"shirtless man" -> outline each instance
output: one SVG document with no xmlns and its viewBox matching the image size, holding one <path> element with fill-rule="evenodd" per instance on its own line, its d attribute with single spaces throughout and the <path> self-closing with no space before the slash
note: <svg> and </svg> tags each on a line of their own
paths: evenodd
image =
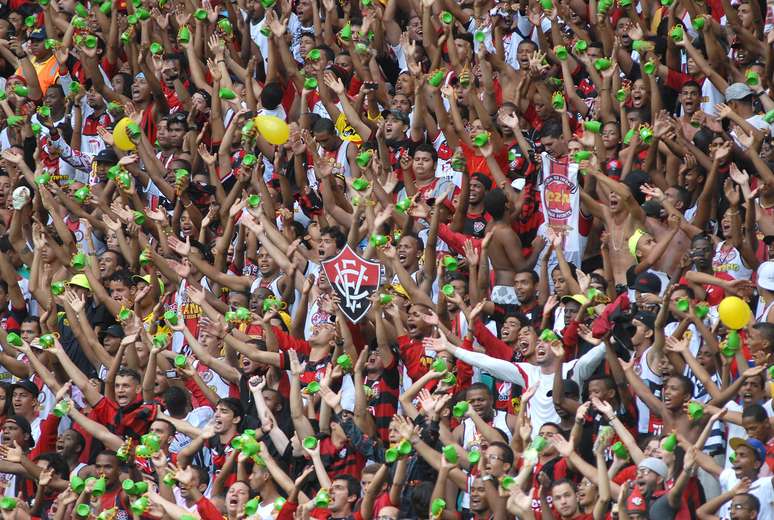
<svg viewBox="0 0 774 520">
<path fill-rule="evenodd" d="M 691 399 L 694 393 L 693 382 L 684 375 L 671 375 L 664 382 L 663 391 L 661 399 L 656 398 L 634 370 L 634 360 L 626 362 L 620 360 L 626 378 L 632 389 L 641 400 L 647 405 L 648 409 L 662 418 L 664 425 L 663 431 L 669 432 L 676 431 L 684 436 L 692 443 L 696 441 L 706 422 L 706 418 L 695 421 L 691 419 L 685 411 L 685 406 Z"/>
<path fill-rule="evenodd" d="M 599 168 L 589 168 L 589 175 L 596 179 L 602 190 L 609 190 L 608 204 L 605 205 L 595 200 L 584 191 L 581 191 L 581 199 L 585 209 L 595 217 L 603 221 L 606 229 L 610 235 L 610 243 L 609 252 L 616 284 L 627 285 L 626 271 L 633 264 L 634 259 L 627 246 L 628 240 L 635 232 L 644 225 L 645 215 L 642 209 L 627 186 L 606 176 Z"/>
<path fill-rule="evenodd" d="M 533 268 L 542 249 L 542 238 L 536 238 L 529 258 L 524 258 L 520 239 L 511 226 L 511 219 L 515 212 L 510 201 L 504 192 L 498 188 L 486 194 L 484 204 L 486 211 L 493 217 L 487 226 L 487 236 L 482 244 L 482 259 L 486 253 L 494 270 L 494 286 L 492 292 L 492 300 L 495 304 L 504 305 L 518 305 L 519 301 L 514 288 L 514 282 L 516 273 L 525 269 Z"/>
</svg>

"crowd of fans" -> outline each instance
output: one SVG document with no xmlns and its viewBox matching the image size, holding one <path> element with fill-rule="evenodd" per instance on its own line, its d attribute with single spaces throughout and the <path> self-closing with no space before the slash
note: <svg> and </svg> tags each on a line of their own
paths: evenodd
<svg viewBox="0 0 774 520">
<path fill-rule="evenodd" d="M 0 4 L 0 512 L 1 520 L 162 520 L 461 520 L 673 520 L 774 520 L 774 107 L 774 4 L 753 0 L 237 0 L 7 0 Z"/>
</svg>

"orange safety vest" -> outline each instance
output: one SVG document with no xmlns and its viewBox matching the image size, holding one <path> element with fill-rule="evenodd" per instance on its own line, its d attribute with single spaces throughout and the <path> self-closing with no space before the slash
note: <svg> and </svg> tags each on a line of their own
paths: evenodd
<svg viewBox="0 0 774 520">
<path fill-rule="evenodd" d="M 36 71 L 38 80 L 42 94 L 45 95 L 48 88 L 56 82 L 59 76 L 59 65 L 54 55 L 42 62 L 39 62 L 33 58 L 32 63 Z M 15 74 L 23 77 L 22 69 L 19 67 Z"/>
</svg>

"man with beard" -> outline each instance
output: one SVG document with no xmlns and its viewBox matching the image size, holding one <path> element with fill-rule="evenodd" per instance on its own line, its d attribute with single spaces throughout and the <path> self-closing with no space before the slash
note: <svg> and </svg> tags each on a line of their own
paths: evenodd
<svg viewBox="0 0 774 520">
<path fill-rule="evenodd" d="M 696 471 L 696 461 L 693 454 L 688 452 L 685 458 L 683 469 L 670 489 L 665 488 L 668 472 L 666 464 L 659 459 L 651 457 L 646 458 L 638 464 L 637 477 L 629 491 L 628 498 L 637 493 L 641 497 L 640 502 L 627 500 L 623 506 L 628 507 L 631 502 L 637 505 L 644 505 L 641 513 L 642 518 L 656 518 L 666 520 L 672 520 L 687 507 L 682 497 L 682 493 L 690 479 Z"/>
<path fill-rule="evenodd" d="M 604 358 L 605 352 L 604 344 L 598 345 L 579 358 L 563 363 L 561 357 L 557 355 L 561 348 L 561 340 L 541 339 L 537 345 L 534 363 L 514 363 L 456 347 L 442 339 L 425 340 L 429 347 L 437 352 L 448 352 L 464 362 L 486 371 L 495 378 L 514 383 L 524 388 L 536 387 L 531 403 L 531 422 L 534 435 L 545 422 L 559 423 L 560 419 L 554 407 L 551 395 L 553 388 L 553 377 L 555 370 L 562 369 L 563 378 L 571 377 L 580 386 L 592 375 Z"/>
<path fill-rule="evenodd" d="M 211 475 L 215 475 L 222 468 L 233 449 L 231 442 L 239 433 L 244 417 L 243 407 L 237 398 L 222 398 L 216 405 L 213 418 L 192 440 L 189 444 L 178 453 L 178 467 L 185 468 L 190 464 L 195 454 L 204 447 L 208 448 L 212 462 Z M 232 474 L 228 483 L 233 483 L 236 479 L 236 474 Z"/>
</svg>

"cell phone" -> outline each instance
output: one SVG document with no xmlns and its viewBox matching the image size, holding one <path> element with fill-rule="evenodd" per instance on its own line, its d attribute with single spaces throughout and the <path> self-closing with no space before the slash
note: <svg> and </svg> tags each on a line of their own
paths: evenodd
<svg viewBox="0 0 774 520">
<path fill-rule="evenodd" d="M 174 370 L 169 370 L 165 371 L 165 377 L 174 379 L 179 377 L 177 371 L 173 369 Z"/>
<path fill-rule="evenodd" d="M 378 86 L 376 82 L 364 82 L 364 87 L 368 90 L 376 90 Z"/>
</svg>

